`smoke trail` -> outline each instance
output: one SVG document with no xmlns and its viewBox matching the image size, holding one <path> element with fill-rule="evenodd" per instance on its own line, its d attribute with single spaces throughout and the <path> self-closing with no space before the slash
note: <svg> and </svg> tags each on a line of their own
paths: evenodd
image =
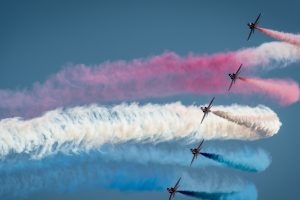
<svg viewBox="0 0 300 200">
<path fill-rule="evenodd" d="M 196 106 L 184 106 L 180 103 L 171 103 L 173 104 L 159 105 L 148 104 L 143 106 L 135 104 L 128 105 L 124 104 L 115 106 L 110 108 L 94 105 L 87 107 L 76 107 L 71 109 L 50 111 L 41 117 L 29 120 L 24 120 L 17 118 L 5 119 L 0 121 L 0 155 L 3 157 L 13 152 L 20 154 L 25 153 L 29 154 L 34 158 L 41 158 L 48 155 L 59 153 L 66 153 L 87 152 L 94 149 L 98 149 L 104 144 L 110 143 L 113 144 L 122 143 L 130 141 L 155 143 L 160 142 L 186 138 L 193 142 L 197 141 L 203 138 L 208 140 L 213 139 L 230 139 L 253 140 L 271 136 L 277 133 L 281 125 L 278 116 L 270 109 L 263 106 L 254 107 L 254 108 L 235 105 L 226 107 L 220 106 L 215 107 L 216 110 L 238 110 L 241 112 L 232 115 L 236 121 L 241 121 L 241 126 L 214 115 L 208 116 L 204 123 L 200 127 L 200 121 L 203 115 L 201 109 Z M 247 125 L 251 122 L 251 126 Z"/>
<path fill-rule="evenodd" d="M 257 192 L 255 186 L 251 183 L 235 179 L 231 174 L 230 179 L 232 181 L 226 181 L 227 177 L 223 177 L 221 182 L 220 175 L 214 176 L 212 172 L 209 172 L 209 174 L 202 173 L 198 176 L 192 173 L 190 174 L 191 176 L 186 176 L 184 180 L 189 182 L 189 184 L 186 188 L 185 186 L 180 188 L 179 193 L 197 198 L 208 199 L 228 199 L 239 200 L 241 199 L 246 200 L 250 200 L 257 199 Z M 201 184 L 208 178 L 209 182 L 205 184 Z M 189 179 L 193 175 L 193 179 Z M 198 188 L 196 187 L 198 184 Z"/>
<path fill-rule="evenodd" d="M 287 105 L 291 103 L 289 102 L 295 102 L 299 100 L 300 96 L 300 90 L 298 84 L 293 81 L 289 80 L 275 79 L 264 79 L 251 77 L 241 77 L 239 78 L 247 83 L 246 87 L 253 85 L 250 90 L 254 90 L 252 91 L 255 92 L 259 91 L 262 93 L 264 93 L 269 96 L 272 96 L 279 101 L 283 105 Z"/>
<path fill-rule="evenodd" d="M 185 145 L 176 149 L 171 147 L 177 144 L 172 143 L 170 147 L 162 144 L 157 145 L 139 144 L 120 144 L 115 146 L 109 145 L 105 145 L 98 151 L 93 151 L 86 153 L 83 152 L 75 155 L 64 155 L 60 154 L 56 155 L 54 160 L 50 155 L 49 159 L 45 158 L 40 160 L 34 160 L 30 159 L 30 155 L 24 154 L 19 155 L 17 154 L 11 154 L 1 159 L 0 166 L 0 172 L 15 173 L 25 170 L 37 170 L 50 169 L 58 164 L 63 167 L 67 168 L 73 165 L 77 165 L 81 163 L 93 162 L 94 163 L 105 161 L 134 163 L 144 165 L 155 164 L 181 166 L 187 166 L 190 161 L 192 156 Z M 263 171 L 268 167 L 271 161 L 269 156 L 264 150 L 256 150 L 248 148 L 244 148 L 231 152 L 220 150 L 217 152 L 226 155 L 227 162 L 224 166 L 232 167 L 241 170 L 253 172 Z M 220 166 L 215 162 L 210 162 L 207 159 L 199 158 L 199 161 L 194 162 L 193 167 L 202 168 L 208 166 L 215 165 Z M 209 151 L 215 152 L 217 151 L 211 148 L 210 147 Z"/>
<path fill-rule="evenodd" d="M 239 163 L 231 160 L 225 159 L 227 158 L 221 155 L 209 153 L 202 153 L 200 154 L 208 158 L 216 161 L 227 166 L 241 170 L 251 172 L 258 172 L 259 170 L 255 167 L 247 165 L 243 164 L 245 163 Z"/>
<path fill-rule="evenodd" d="M 250 185 L 243 190 L 245 191 L 241 191 L 221 192 L 208 192 L 190 191 L 182 190 L 177 192 L 188 196 L 189 196 L 204 200 L 241 200 L 239 199 L 248 200 L 252 200 L 257 199 L 257 195 L 255 187 L 251 185 Z"/>
<path fill-rule="evenodd" d="M 249 64 L 245 66 L 253 71 L 260 70 L 270 70 L 278 68 L 282 68 L 287 66 L 300 60 L 300 49 L 292 45 L 282 42 L 271 42 L 265 43 L 256 48 L 248 48 L 241 51 L 236 55 L 241 64 L 242 63 Z"/>
<path fill-rule="evenodd" d="M 248 107 L 247 106 L 243 107 L 243 110 L 240 109 L 240 106 L 236 105 L 232 105 L 230 108 L 226 108 L 221 106 L 217 108 L 217 106 L 212 112 L 216 115 L 225 119 L 241 126 L 246 127 L 252 130 L 255 130 L 258 134 L 262 134 L 266 132 L 267 130 L 271 132 L 278 129 L 276 127 L 271 125 L 274 123 L 274 116 L 275 118 L 274 112 L 267 107 L 261 105 L 254 108 Z M 243 113 L 247 113 L 246 115 Z M 278 125 L 281 126 L 281 124 Z"/>
<path fill-rule="evenodd" d="M 113 162 L 105 160 L 79 160 L 79 162 L 65 164 L 66 156 L 60 157 L 55 156 L 51 158 L 47 158 L 43 160 L 36 160 L 31 163 L 32 166 L 19 171 L 0 171 L 0 198 L 4 198 L 15 196 L 21 198 L 37 192 L 48 192 L 55 193 L 80 191 L 100 189 L 100 188 L 136 191 L 153 190 L 163 191 L 167 187 L 173 185 L 176 177 L 182 176 L 181 188 L 191 188 L 198 191 L 202 188 L 209 187 L 211 192 L 215 189 L 219 191 L 225 190 L 226 191 L 231 190 L 238 191 L 249 184 L 242 181 L 234 182 L 231 177 L 230 181 L 225 179 L 217 180 L 209 174 L 201 173 L 203 180 L 198 177 L 192 172 L 186 173 L 188 167 L 174 167 L 170 165 L 161 165 L 152 163 L 150 166 L 134 163 L 130 163 L 126 161 L 118 162 Z"/>
<path fill-rule="evenodd" d="M 251 172 L 259 172 L 263 171 L 270 165 L 271 161 L 271 156 L 266 152 L 262 149 L 258 148 L 259 149 L 252 149 L 248 147 L 240 148 L 233 150 L 232 148 L 230 151 L 223 149 L 218 149 L 211 147 L 207 147 L 206 146 L 205 151 L 202 155 L 208 158 L 213 160 L 222 165 L 244 171 Z"/>
<path fill-rule="evenodd" d="M 223 192 L 217 192 L 213 193 L 205 192 L 187 191 L 177 191 L 180 193 L 189 196 L 201 199 L 217 200 L 226 199 L 233 199 L 233 194 L 234 196 L 235 192 L 227 192 L 229 193 Z"/>
<path fill-rule="evenodd" d="M 294 34 L 282 32 L 277 31 L 263 28 L 259 27 L 257 27 L 258 30 L 265 34 L 278 40 L 280 40 L 284 42 L 291 43 L 289 44 L 295 45 L 300 47 L 300 35 L 296 34 Z"/>
<path fill-rule="evenodd" d="M 121 191 L 132 190 L 140 191 L 149 190 L 163 190 L 173 179 L 172 177 L 177 177 L 179 172 L 171 168 L 167 169 L 162 166 L 153 166 L 152 168 L 125 162 L 120 163 L 108 162 L 103 161 L 101 162 L 81 163 L 78 165 L 73 165 L 66 168 L 63 167 L 58 164 L 47 169 L 29 170 L 24 170 L 18 173 L 0 174 L 0 197 L 6 199 L 4 198 L 15 196 L 24 198 L 30 194 L 38 192 L 53 192 L 57 193 L 89 190 L 93 190 L 101 188 L 123 190 Z"/>
<path fill-rule="evenodd" d="M 224 94 L 230 81 L 227 74 L 236 71 L 238 66 L 243 62 L 243 74 L 254 73 L 260 66 L 280 66 L 300 60 L 300 49 L 293 46 L 278 42 L 262 44 L 260 47 L 244 49 L 233 52 L 219 53 L 211 55 L 196 55 L 190 54 L 186 57 L 182 57 L 171 52 L 145 59 L 136 59 L 129 62 L 123 61 L 111 62 L 107 62 L 97 66 L 91 67 L 80 65 L 71 66 L 53 75 L 43 83 L 35 83 L 31 89 L 20 91 L 4 90 L 0 90 L 0 113 L 2 117 L 11 117 L 15 116 L 32 117 L 39 115 L 45 111 L 54 109 L 60 107 L 80 105 L 98 102 L 105 103 L 127 100 L 134 100 L 150 98 L 157 98 L 182 94 L 194 94 L 198 95 L 217 94 Z M 231 92 L 247 95 L 251 92 L 265 93 L 263 90 L 255 90 L 256 85 L 252 85 L 245 88 L 236 84 Z M 290 104 L 295 102 L 291 100 L 285 104 Z M 277 96 L 276 91 L 271 97 Z M 285 86 L 290 87 L 287 83 Z"/>
</svg>

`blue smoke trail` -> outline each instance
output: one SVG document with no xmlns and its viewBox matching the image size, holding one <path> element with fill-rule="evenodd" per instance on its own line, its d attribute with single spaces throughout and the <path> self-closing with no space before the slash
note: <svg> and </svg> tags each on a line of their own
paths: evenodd
<svg viewBox="0 0 300 200">
<path fill-rule="evenodd" d="M 118 162 L 90 160 L 85 159 L 84 156 L 73 160 L 73 156 L 60 155 L 52 158 L 48 158 L 44 160 L 34 160 L 30 167 L 28 162 L 27 169 L 14 172 L 10 170 L 0 172 L 0 199 L 4 199 L 11 197 L 24 198 L 31 194 L 39 192 L 53 192 L 58 193 L 80 191 L 89 191 L 101 188 L 111 189 L 115 189 L 123 191 L 142 191 L 149 190 L 164 191 L 166 187 L 170 186 L 175 183 L 177 177 L 182 176 L 183 180 L 182 186 L 188 188 L 200 188 L 207 184 L 206 182 L 210 182 L 209 175 L 203 180 L 191 178 L 195 176 L 186 171 L 190 167 L 174 167 L 166 165 L 153 164 L 149 166 L 140 164 L 134 164 L 126 161 L 122 162 Z M 226 188 L 236 185 L 231 181 L 226 184 Z"/>
<path fill-rule="evenodd" d="M 51 164 L 47 166 L 50 162 L 46 161 L 41 163 L 35 163 L 37 167 L 34 169 L 20 171 L 16 173 L 6 173 L 2 172 L 0 175 L 0 198 L 4 199 L 8 197 L 15 196 L 20 198 L 36 192 L 54 192 L 58 193 L 65 192 L 70 192 L 84 190 L 92 190 L 102 188 L 123 190 L 135 190 L 139 191 L 148 190 L 163 190 L 171 181 L 173 177 L 178 175 L 175 169 L 168 169 L 163 166 L 159 166 L 152 168 L 147 167 L 137 164 L 133 164 L 126 162 L 96 162 L 78 163 L 75 165 L 67 167 L 58 163 L 54 166 L 55 161 L 50 161 Z M 63 159 L 61 158 L 56 161 L 63 161 Z M 45 163 L 47 168 L 43 167 Z"/>
<path fill-rule="evenodd" d="M 115 189 L 123 191 L 143 191 L 148 190 L 165 191 L 165 188 L 174 184 L 176 178 L 183 175 L 182 188 L 192 188 L 196 189 L 201 187 L 211 181 L 206 176 L 205 180 L 190 178 L 194 176 L 186 172 L 188 167 L 176 169 L 169 166 L 153 165 L 148 167 L 138 164 L 132 164 L 125 162 L 120 163 L 116 162 L 111 162 L 95 163 L 82 163 L 78 165 L 74 165 L 69 167 L 55 166 L 47 169 L 27 170 L 17 173 L 10 174 L 0 173 L 0 199 L 15 197 L 19 199 L 24 198 L 31 194 L 43 192 L 59 193 L 85 191 L 92 191 L 100 188 L 111 189 Z M 231 181 L 227 181 L 226 190 L 231 187 L 238 191 L 235 184 Z M 217 190 L 222 192 L 222 187 Z M 253 198 L 243 198 L 246 199 L 255 199 Z M 248 194 L 248 195 L 253 196 L 253 194 Z M 256 194 L 255 189 L 254 194 Z"/>
<path fill-rule="evenodd" d="M 227 153 L 223 151 L 224 156 L 216 153 L 211 153 L 201 152 L 200 154 L 207 158 L 211 159 L 225 166 L 248 172 L 258 172 L 263 171 L 270 165 L 271 159 L 269 155 L 266 152 L 261 149 L 256 150 L 252 150 L 248 148 L 246 148 L 243 150 L 238 152 L 232 153 Z"/>
<path fill-rule="evenodd" d="M 248 184 L 243 189 L 239 191 L 219 192 L 207 192 L 193 191 L 181 190 L 177 192 L 188 196 L 189 196 L 204 200 L 253 200 L 257 199 L 257 193 L 254 185 L 250 184 Z"/>
<path fill-rule="evenodd" d="M 111 159 L 115 154 L 103 154 L 103 152 L 91 152 L 89 153 L 83 153 L 76 155 L 67 155 L 61 154 L 54 156 L 50 156 L 40 160 L 29 160 L 30 155 L 10 155 L 10 159 L 3 160 L 0 165 L 0 199 L 13 196 L 17 196 L 18 198 L 25 197 L 33 193 L 42 192 L 54 192 L 58 193 L 65 192 L 70 192 L 84 190 L 93 190 L 101 188 L 124 190 L 133 190 L 137 191 L 152 190 L 164 191 L 167 186 L 171 186 L 177 177 L 183 176 L 183 186 L 189 188 L 206 191 L 205 185 L 211 181 L 212 176 L 201 174 L 201 178 L 195 175 L 200 173 L 197 169 L 190 170 L 185 165 L 179 166 L 171 164 L 163 164 L 164 162 L 152 162 L 139 161 L 135 162 L 131 159 Z M 125 152 L 121 156 L 124 156 L 131 151 L 128 145 L 123 146 L 129 151 L 123 151 L 124 149 L 117 148 L 117 153 Z M 221 192 L 225 185 L 227 189 L 235 184 L 230 181 L 219 188 Z M 211 185 L 220 185 L 215 182 Z M 165 160 L 161 156 L 159 160 Z M 139 160 L 136 156 L 131 157 Z"/>
<path fill-rule="evenodd" d="M 216 192 L 212 193 L 206 192 L 188 191 L 177 191 L 180 193 L 185 195 L 194 197 L 202 199 L 218 200 L 225 199 L 232 199 L 232 196 L 236 193 L 234 192 L 227 192 L 229 193 L 223 192 Z"/>
<path fill-rule="evenodd" d="M 143 165 L 153 164 L 187 166 L 192 158 L 192 156 L 187 147 L 181 146 L 174 149 L 174 143 L 170 144 L 163 144 L 156 145 L 142 144 L 120 144 L 115 146 L 111 145 L 105 145 L 98 151 L 91 151 L 88 153 L 83 152 L 76 154 L 67 155 L 59 154 L 53 159 L 51 158 L 55 156 L 50 156 L 40 160 L 32 160 L 28 154 L 11 154 L 4 159 L 1 160 L 0 165 L 0 172 L 7 172 L 11 171 L 13 173 L 31 168 L 35 170 L 40 169 L 50 168 L 57 165 L 59 163 L 60 166 L 68 167 L 78 163 L 89 162 L 97 162 L 106 161 L 120 162 L 125 161 L 131 163 L 135 163 Z M 266 152 L 262 150 L 255 150 L 247 148 L 247 151 L 241 149 L 231 153 L 221 150 L 220 152 L 227 155 L 226 160 L 223 156 L 216 154 L 202 153 L 203 156 L 222 162 L 224 166 L 235 168 L 246 171 L 257 172 L 266 169 L 270 162 L 270 159 Z M 194 162 L 193 167 L 200 168 L 212 165 L 220 166 L 217 162 L 213 162 L 207 159 L 199 158 Z"/>
<path fill-rule="evenodd" d="M 238 169 L 245 171 L 254 172 L 258 172 L 258 170 L 257 169 L 250 166 L 244 165 L 240 163 L 236 163 L 232 161 L 225 159 L 224 156 L 219 155 L 210 153 L 202 153 L 200 154 L 210 159 L 212 159 L 227 166 Z"/>
</svg>

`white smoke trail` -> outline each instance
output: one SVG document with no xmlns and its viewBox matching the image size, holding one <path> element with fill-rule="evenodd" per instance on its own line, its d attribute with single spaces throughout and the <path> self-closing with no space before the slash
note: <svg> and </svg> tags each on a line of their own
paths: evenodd
<svg viewBox="0 0 300 200">
<path fill-rule="evenodd" d="M 271 70 L 277 68 L 281 68 L 286 67 L 290 64 L 297 62 L 299 62 L 300 58 L 300 48 L 296 46 L 282 42 L 267 42 L 269 43 L 264 43 L 261 45 L 255 48 L 249 48 L 239 51 L 236 56 L 240 63 L 246 63 L 251 66 L 251 65 L 261 67 L 265 70 Z"/>
<path fill-rule="evenodd" d="M 157 105 L 149 104 L 142 106 L 135 104 L 128 105 L 124 104 L 118 105 L 110 108 L 94 105 L 86 107 L 77 107 L 64 110 L 59 109 L 51 111 L 40 117 L 29 120 L 23 120 L 19 118 L 15 118 L 5 119 L 0 121 L 0 154 L 2 158 L 11 153 L 23 153 L 30 154 L 32 158 L 41 158 L 51 154 L 62 153 L 74 153 L 99 149 L 104 144 L 110 143 L 113 144 L 122 143 L 130 141 L 141 142 L 149 142 L 154 143 L 179 139 L 186 138 L 193 142 L 203 138 L 207 140 L 214 139 L 228 139 L 253 140 L 271 136 L 277 133 L 281 124 L 276 114 L 270 109 L 264 106 L 260 106 L 253 108 L 235 105 L 226 107 L 222 106 L 215 106 L 214 110 L 233 111 L 236 117 L 240 117 L 247 121 L 247 119 L 252 120 L 253 126 L 249 127 L 232 122 L 212 114 L 205 119 L 204 123 L 200 125 L 200 121 L 203 115 L 201 109 L 196 106 L 185 106 L 180 103 L 173 103 L 164 105 Z M 269 122 L 263 123 L 259 121 L 264 118 Z M 260 116 L 254 117 L 253 112 Z"/>
<path fill-rule="evenodd" d="M 254 130 L 259 134 L 261 134 L 264 136 L 267 132 L 273 134 L 271 133 L 277 132 L 279 127 L 277 126 L 273 126 L 274 121 L 274 117 L 276 117 L 276 115 L 270 108 L 260 105 L 254 108 L 246 106 L 242 107 L 238 105 L 232 105 L 230 108 L 222 106 L 220 106 L 212 112 L 216 115 L 230 121 L 247 128 Z M 246 115 L 243 113 L 247 113 Z"/>
</svg>

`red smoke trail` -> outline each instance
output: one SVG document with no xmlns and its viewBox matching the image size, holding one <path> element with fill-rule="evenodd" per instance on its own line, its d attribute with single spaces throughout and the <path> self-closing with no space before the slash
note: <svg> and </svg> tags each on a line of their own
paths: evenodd
<svg viewBox="0 0 300 200">
<path fill-rule="evenodd" d="M 177 55 L 171 52 L 166 53 L 146 59 L 136 59 L 129 62 L 123 61 L 111 62 L 107 62 L 98 66 L 90 67 L 83 65 L 79 65 L 67 68 L 52 76 L 44 83 L 36 83 L 31 89 L 22 91 L 0 90 L 0 116 L 6 117 L 11 116 L 21 116 L 30 117 L 35 116 L 49 110 L 61 107 L 87 104 L 92 103 L 108 103 L 126 100 L 137 100 L 149 98 L 157 98 L 182 94 L 192 94 L 201 95 L 222 94 L 226 93 L 230 80 L 227 74 L 236 71 L 241 62 L 243 64 L 242 75 L 256 70 L 253 66 L 269 64 L 273 61 L 280 62 L 290 60 L 294 61 L 299 59 L 300 51 L 295 51 L 294 46 L 278 43 L 267 43 L 255 48 L 250 48 L 241 50 L 234 52 L 220 53 L 209 56 L 207 55 L 190 55 L 183 57 Z M 241 87 L 239 81 L 232 87 L 231 92 L 247 95 L 254 92 L 265 93 L 280 100 L 279 103 L 284 105 L 293 103 L 299 99 L 282 97 L 291 95 L 285 91 L 295 90 L 294 93 L 299 93 L 296 82 L 291 86 L 290 81 L 284 85 L 286 87 L 281 94 L 279 99 L 277 91 L 267 92 L 253 84 L 246 87 Z M 286 50 L 285 54 L 280 53 L 281 48 Z M 287 81 L 283 80 L 281 82 L 285 83 Z"/>
<path fill-rule="evenodd" d="M 300 35 L 288 33 L 276 31 L 259 27 L 257 27 L 258 30 L 265 34 L 278 40 L 280 40 L 300 47 Z"/>
<path fill-rule="evenodd" d="M 272 79 L 265 79 L 257 78 L 251 77 L 253 78 L 245 77 L 240 77 L 240 79 L 248 83 L 249 87 L 250 87 L 249 92 L 251 91 L 257 93 L 264 93 L 268 96 L 274 97 L 276 99 L 283 105 L 287 105 L 291 102 L 295 102 L 299 100 L 300 93 L 299 92 L 299 86 L 295 82 L 290 80 Z"/>
</svg>

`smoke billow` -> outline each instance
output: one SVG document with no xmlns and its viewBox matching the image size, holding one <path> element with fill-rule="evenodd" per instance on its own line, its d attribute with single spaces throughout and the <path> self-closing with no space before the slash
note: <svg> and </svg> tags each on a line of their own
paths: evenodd
<svg viewBox="0 0 300 200">
<path fill-rule="evenodd" d="M 1 160 L 0 167 L 0 173 L 4 172 L 7 173 L 18 173 L 24 170 L 35 170 L 50 169 L 58 165 L 67 168 L 73 165 L 78 165 L 82 163 L 121 162 L 136 163 L 144 166 L 154 164 L 166 165 L 187 166 L 191 162 L 192 155 L 186 146 L 181 146 L 178 148 L 171 148 L 179 144 L 171 143 L 170 146 L 159 144 L 160 145 L 137 144 L 104 145 L 100 150 L 68 155 L 59 154 L 54 156 L 50 156 L 42 159 L 30 159 L 31 155 L 23 154 L 11 154 Z M 216 150 L 210 147 L 207 151 L 216 153 L 202 153 L 202 155 L 210 158 L 212 158 L 206 155 L 217 155 L 218 160 L 215 159 L 217 162 L 212 162 L 202 157 L 198 159 L 200 161 L 195 161 L 192 167 L 195 168 L 203 168 L 209 166 L 220 166 L 218 162 L 222 164 L 227 167 L 235 168 L 244 171 L 257 172 L 265 170 L 269 165 L 271 161 L 270 157 L 267 152 L 261 149 L 241 148 L 231 152 L 222 149 Z"/>
<path fill-rule="evenodd" d="M 29 120 L 23 120 L 19 118 L 4 119 L 0 121 L 0 154 L 3 158 L 12 152 L 19 154 L 25 153 L 36 159 L 59 153 L 68 154 L 72 153 L 85 152 L 98 149 L 105 144 L 117 144 L 132 141 L 142 143 L 155 143 L 180 139 L 186 139 L 193 143 L 203 138 L 207 140 L 214 139 L 228 139 L 253 140 L 271 136 L 277 133 L 281 124 L 276 114 L 269 108 L 262 106 L 252 108 L 247 106 L 242 106 L 236 105 L 224 107 L 225 106 L 215 106 L 215 115 L 210 115 L 205 119 L 204 123 L 200 125 L 200 121 L 203 115 L 201 109 L 197 106 L 185 106 L 180 103 L 173 103 L 162 105 L 149 104 L 142 106 L 135 104 L 124 104 L 111 107 L 104 107 L 95 105 L 84 107 L 77 107 L 64 110 L 59 109 L 51 111 L 40 117 Z"/>
<path fill-rule="evenodd" d="M 83 65 L 70 66 L 51 76 L 43 83 L 35 83 L 30 89 L 18 91 L 8 90 L 4 89 L 0 90 L 0 113 L 2 118 L 17 116 L 24 117 L 35 117 L 47 111 L 62 107 L 75 106 L 93 103 L 114 103 L 126 100 L 130 101 L 151 98 L 159 98 L 183 94 L 194 94 L 198 95 L 219 94 L 223 94 L 227 92 L 227 86 L 230 80 L 226 75 L 236 71 L 238 66 L 243 62 L 243 74 L 253 73 L 262 69 L 271 69 L 275 67 L 281 67 L 300 60 L 300 49 L 294 46 L 288 44 L 277 42 L 270 43 L 265 43 L 257 47 L 242 49 L 235 51 L 218 53 L 211 55 L 196 55 L 190 54 L 183 57 L 171 52 L 167 52 L 163 54 L 144 59 L 135 59 L 132 61 L 125 61 L 107 62 L 94 67 Z M 247 87 L 241 87 L 237 83 L 231 92 L 237 93 L 243 95 L 250 95 L 254 93 L 260 93 L 265 94 L 264 90 L 255 90 L 257 85 L 251 85 Z M 266 93 L 272 98 L 278 94 L 275 90 L 271 93 Z M 284 100 L 285 104 L 295 103 L 295 99 L 287 99 L 290 101 Z M 290 91 L 291 89 L 289 84 L 285 84 L 285 90 Z M 290 96 L 289 92 L 280 94 Z M 294 85 L 298 83 L 293 82 Z M 299 90 L 299 88 L 292 88 Z"/>
<path fill-rule="evenodd" d="M 171 186 L 175 180 L 174 177 L 182 176 L 181 189 L 190 188 L 196 191 L 206 191 L 208 186 L 211 189 L 208 191 L 227 191 L 231 188 L 235 191 L 239 192 L 249 184 L 239 180 L 235 181 L 224 178 L 218 179 L 209 173 L 201 173 L 202 179 L 197 176 L 198 172 L 187 172 L 188 166 L 183 167 L 171 165 L 163 165 L 156 163 L 151 163 L 151 165 L 145 165 L 134 162 L 129 162 L 125 160 L 121 161 L 112 161 L 109 159 L 87 159 L 85 156 L 78 159 L 71 156 L 62 155 L 47 158 L 40 160 L 31 160 L 25 168 L 20 168 L 21 162 L 19 164 L 19 168 L 10 169 L 2 167 L 0 171 L 0 198 L 16 197 L 21 198 L 25 198 L 32 194 L 43 192 L 60 193 L 65 192 L 98 190 L 99 188 L 110 189 L 115 189 L 123 191 L 154 191 L 164 191 L 166 187 Z M 215 184 L 217 182 L 220 184 Z"/>
<path fill-rule="evenodd" d="M 51 168 L 44 167 L 44 163 L 40 163 L 40 168 L 32 169 L 24 169 L 16 173 L 0 173 L 0 198 L 13 197 L 26 198 L 28 195 L 39 192 L 53 192 L 57 193 L 90 190 L 95 190 L 100 188 L 111 189 L 115 189 L 123 191 L 129 190 L 133 191 L 158 190 L 164 190 L 165 186 L 169 184 L 174 176 L 177 176 L 179 172 L 175 169 L 157 165 L 150 167 L 132 163 L 125 162 L 109 162 L 105 161 L 91 162 L 82 162 L 67 167 L 55 161 L 56 165 L 52 164 Z"/>
</svg>

